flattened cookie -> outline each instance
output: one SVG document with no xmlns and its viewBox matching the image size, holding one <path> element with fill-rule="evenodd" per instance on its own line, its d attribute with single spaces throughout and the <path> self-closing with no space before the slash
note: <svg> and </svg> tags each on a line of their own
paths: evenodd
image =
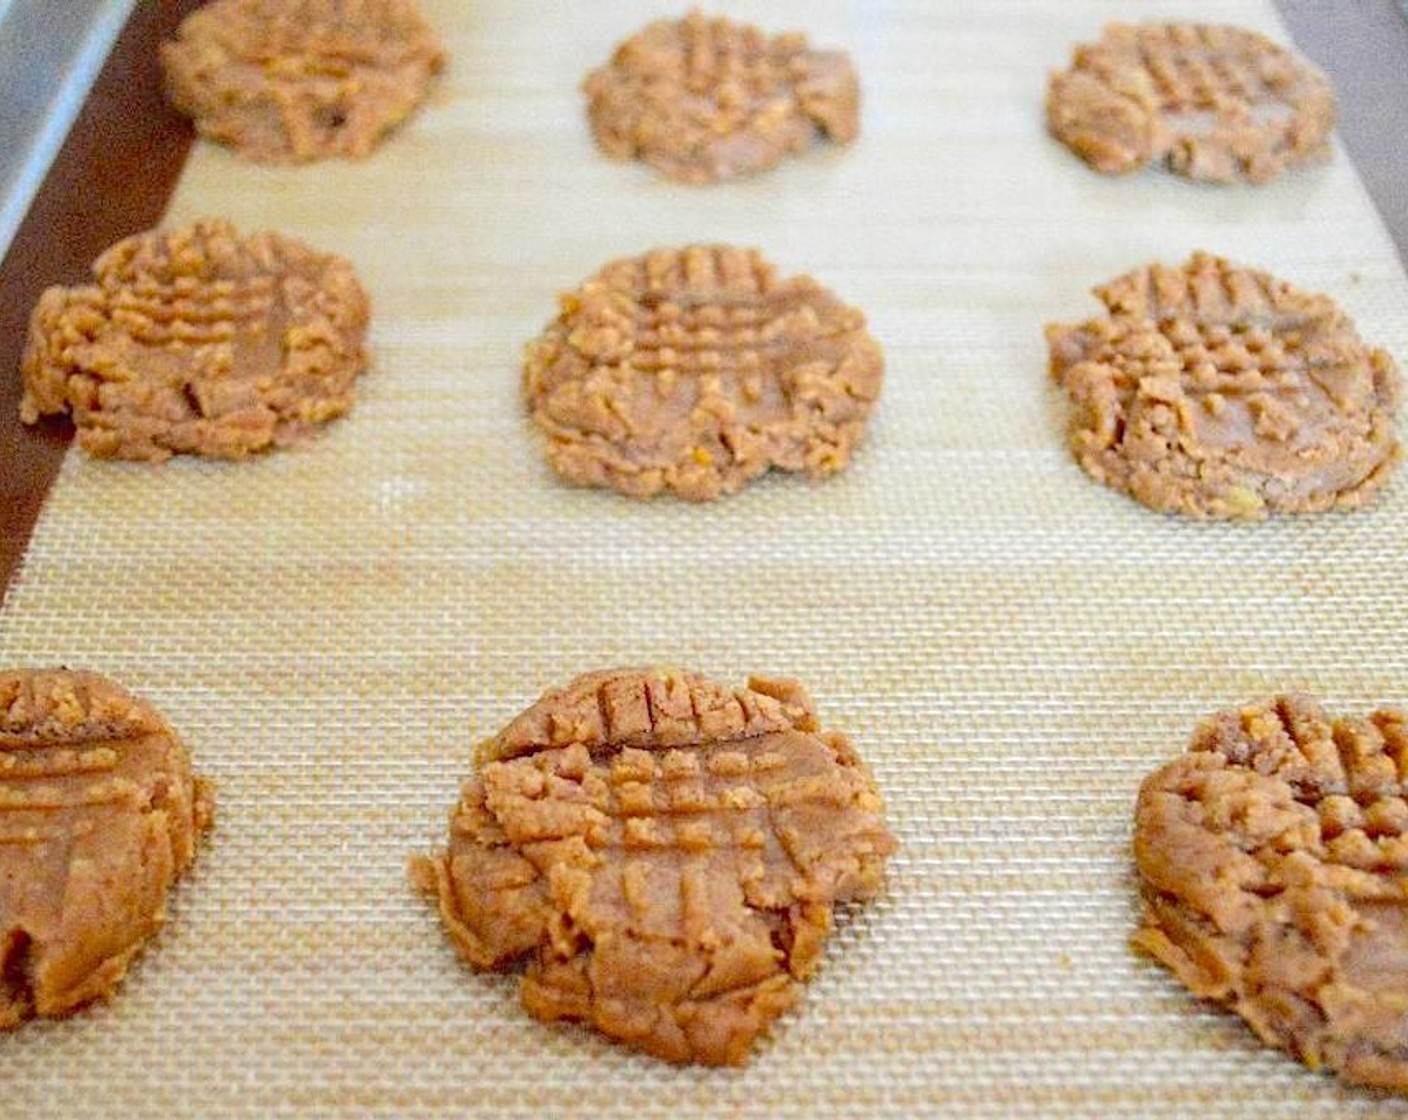
<svg viewBox="0 0 1408 1120">
<path fill-rule="evenodd" d="M 162 925 L 168 888 L 193 860 L 198 839 L 211 820 L 213 799 L 208 784 L 192 776 L 187 752 L 159 714 L 112 682 L 94 674 L 59 670 L 0 672 L 0 1029 L 12 1028 L 32 1016 L 60 1016 L 113 991 L 140 950 Z"/>
<path fill-rule="evenodd" d="M 335 156 L 366 157 L 386 134 L 402 123 L 425 96 L 433 76 L 443 67 L 443 54 L 412 0 L 215 0 L 184 19 L 174 40 L 161 45 L 161 58 L 168 98 L 209 139 L 232 145 L 249 158 L 260 161 L 306 161 Z"/>
<path fill-rule="evenodd" d="M 805 36 L 796 33 L 770 36 L 754 28 L 692 11 L 682 20 L 654 22 L 619 46 L 608 64 L 590 74 L 584 82 L 590 122 L 598 145 L 613 158 L 639 158 L 673 179 L 693 183 L 706 183 L 770 169 L 788 155 L 807 149 L 819 134 L 843 145 L 853 141 L 859 132 L 859 86 L 849 58 L 840 51 L 810 51 Z"/>
<path fill-rule="evenodd" d="M 790 1005 L 819 962 L 836 901 L 869 898 L 881 887 L 884 861 L 895 848 L 873 780 L 844 735 L 819 729 L 812 700 L 796 682 L 752 679 L 746 689 L 730 690 L 694 674 L 660 670 L 616 670 L 585 675 L 545 696 L 481 748 L 479 771 L 463 788 L 446 853 L 412 862 L 412 877 L 438 904 L 446 929 L 462 956 L 477 969 L 503 968 L 526 961 L 520 994 L 525 1008 L 539 1019 L 582 1021 L 627 1044 L 670 1061 L 742 1064 L 756 1036 Z"/>
<path fill-rule="evenodd" d="M 1385 709 L 1362 719 L 1333 719 L 1313 700 L 1282 696 L 1257 706 L 1215 715 L 1195 732 L 1187 754 L 1153 774 L 1141 787 L 1135 817 L 1134 853 L 1143 891 L 1144 917 L 1133 942 L 1170 968 L 1196 995 L 1218 1001 L 1236 1010 L 1265 1042 L 1290 1052 L 1312 1068 L 1331 1068 L 1345 1080 L 1408 1094 L 1408 716 Z"/>
<path fill-rule="evenodd" d="M 160 461 L 180 452 L 231 459 L 298 442 L 352 406 L 354 378 L 362 372 L 370 304 L 349 262 L 271 232 L 241 239 L 228 223 L 212 219 L 178 231 L 151 231 L 120 241 L 94 262 L 95 285 L 45 290 L 32 315 L 23 366 L 22 420 L 35 424 L 41 415 L 72 413 L 80 445 L 97 457 Z"/>
<path fill-rule="evenodd" d="M 1052 75 L 1047 98 L 1048 123 L 1052 133 L 1098 171 L 1116 175 L 1159 161 L 1188 178 L 1212 182 L 1269 182 L 1288 168 L 1327 159 L 1335 115 L 1334 93 L 1323 75 L 1313 65 L 1256 33 L 1228 26 L 1187 24 L 1133 26 L 1114 24 L 1095 42 L 1077 47 L 1071 69 Z"/>
<path fill-rule="evenodd" d="M 1303 512 L 1362 506 L 1382 487 L 1401 454 L 1392 426 L 1401 388 L 1397 368 L 1387 352 L 1364 345 L 1351 322 L 1327 296 L 1303 292 L 1267 274 L 1199 252 L 1181 267 L 1144 266 L 1095 290 L 1108 315 L 1076 325 L 1047 326 L 1051 371 L 1072 402 L 1071 443 L 1078 462 L 1092 476 L 1157 510 L 1199 517 L 1259 518 L 1273 512 Z"/>
<path fill-rule="evenodd" d="M 734 492 L 772 467 L 822 477 L 843 469 L 858 443 L 883 379 L 883 353 L 865 328 L 865 318 L 806 275 L 781 279 L 757 251 L 720 246 L 695 246 L 612 262 L 579 289 L 560 298 L 561 313 L 527 349 L 523 385 L 532 417 L 549 438 L 548 457 L 561 476 L 576 484 L 609 487 L 642 499 L 666 490 L 687 499 L 706 500 Z"/>
</svg>

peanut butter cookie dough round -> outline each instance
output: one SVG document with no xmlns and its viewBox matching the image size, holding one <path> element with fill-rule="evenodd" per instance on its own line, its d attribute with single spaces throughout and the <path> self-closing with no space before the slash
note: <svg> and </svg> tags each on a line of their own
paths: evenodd
<svg viewBox="0 0 1408 1120">
<path fill-rule="evenodd" d="M 1363 506 L 1382 488 L 1402 454 L 1392 426 L 1402 388 L 1396 365 L 1385 351 L 1365 345 L 1347 316 L 1326 296 L 1304 292 L 1266 273 L 1199 252 L 1181 266 L 1146 265 L 1095 290 L 1108 314 L 1079 324 L 1047 326 L 1051 371 L 1072 404 L 1070 439 L 1076 459 L 1091 476 L 1157 510 L 1199 517 L 1258 519 L 1272 513 L 1298 513 Z"/>
<path fill-rule="evenodd" d="M 1113 23 L 1098 41 L 1077 47 L 1071 68 L 1051 76 L 1046 107 L 1050 131 L 1096 170 L 1115 175 L 1160 162 L 1187 178 L 1214 183 L 1266 183 L 1292 167 L 1326 161 L 1335 117 L 1335 97 L 1326 79 L 1313 65 L 1257 33 L 1222 25 L 1176 24 L 1134 26 Z"/>
<path fill-rule="evenodd" d="M 1243 1017 L 1263 1041 L 1291 1053 L 1312 1068 L 1328 1068 L 1347 1081 L 1408 1094 L 1408 716 L 1384 709 L 1364 719 L 1333 719 L 1313 699 L 1280 697 L 1251 707 L 1216 714 L 1197 730 L 1186 754 L 1143 782 L 1135 813 L 1134 853 L 1143 895 L 1143 921 L 1133 943 L 1169 967 L 1194 994 L 1227 1005 Z"/>
<path fill-rule="evenodd" d="M 477 969 L 502 969 L 526 962 L 520 993 L 525 1009 L 543 1021 L 576 1020 L 656 1057 L 679 1063 L 743 1064 L 757 1036 L 791 1005 L 819 962 L 837 901 L 871 898 L 881 887 L 885 859 L 896 849 L 874 781 L 844 735 L 820 729 L 811 697 L 796 682 L 755 679 L 735 691 L 688 672 L 624 669 L 587 674 L 546 695 L 480 748 L 478 767 L 452 816 L 449 849 L 410 864 L 414 883 L 437 902 L 445 928 L 461 955 Z"/>
<path fill-rule="evenodd" d="M 160 461 L 179 453 L 234 459 L 301 441 L 352 406 L 354 381 L 366 365 L 363 345 L 371 309 L 350 262 L 271 232 L 243 238 L 224 220 L 203 220 L 184 230 L 146 232 L 120 241 L 96 260 L 93 285 L 45 290 L 33 312 L 22 367 L 21 419 L 30 424 L 47 414 L 72 414 L 80 446 L 97 457 Z"/>
<path fill-rule="evenodd" d="M 805 36 L 794 33 L 770 36 L 753 27 L 706 16 L 695 10 L 679 21 L 659 20 L 618 46 L 608 64 L 590 74 L 584 82 L 590 123 L 598 145 L 611 156 L 623 159 L 637 157 L 673 179 L 700 185 L 771 168 L 788 155 L 806 150 L 819 135 L 846 145 L 859 133 L 859 84 L 849 58 L 843 52 L 810 50 Z"/>
<path fill-rule="evenodd" d="M 174 107 L 192 119 L 202 136 L 232 146 L 250 159 L 265 162 L 302 162 L 330 157 L 364 157 L 421 102 L 444 61 L 440 47 L 411 0 L 214 0 L 184 19 L 174 40 L 161 45 L 161 59 L 167 96 Z"/>
<path fill-rule="evenodd" d="M 866 330 L 865 317 L 807 276 L 781 278 L 756 250 L 715 245 L 660 250 L 610 263 L 580 288 L 560 298 L 561 313 L 525 351 L 524 392 L 533 419 L 548 437 L 548 459 L 563 478 L 578 485 L 610 487 L 637 499 L 669 492 L 686 499 L 707 500 L 735 492 L 772 467 L 822 478 L 846 467 L 881 389 L 884 365 L 881 349 Z"/>
<path fill-rule="evenodd" d="M 194 859 L 197 842 L 212 820 L 213 794 L 208 784 L 192 775 L 186 750 L 155 709 L 101 676 L 85 672 L 22 670 L 0 672 L 0 1029 L 11 1028 L 34 1016 L 60 1016 L 113 991 L 140 950 L 164 923 L 167 891 Z"/>
</svg>

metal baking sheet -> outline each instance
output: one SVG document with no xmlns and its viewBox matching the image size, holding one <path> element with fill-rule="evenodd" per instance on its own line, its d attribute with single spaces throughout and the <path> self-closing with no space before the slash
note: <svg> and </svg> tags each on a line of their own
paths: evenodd
<svg viewBox="0 0 1408 1120">
<path fill-rule="evenodd" d="M 264 168 L 202 144 L 185 171 L 169 219 L 223 213 L 245 229 L 273 227 L 352 258 L 374 297 L 374 359 L 353 413 L 310 446 L 243 465 L 178 460 L 158 469 L 68 457 L 0 616 L 0 664 L 65 663 L 103 670 L 159 704 L 220 790 L 217 829 L 173 901 L 170 923 L 113 1000 L 78 1016 L 0 1037 L 0 1095 L 6 1120 L 36 1117 L 979 1117 L 1322 1118 L 1408 1116 L 1408 1105 L 1346 1088 L 1260 1046 L 1237 1018 L 1199 1003 L 1126 945 L 1138 914 L 1128 850 L 1132 798 L 1142 776 L 1181 750 L 1200 715 L 1288 688 L 1317 692 L 1339 713 L 1408 701 L 1408 493 L 1400 480 L 1372 510 L 1252 525 L 1199 524 L 1155 515 L 1086 478 L 1065 450 L 1063 404 L 1047 376 L 1042 324 L 1094 314 L 1089 287 L 1146 261 L 1216 250 L 1337 298 L 1371 341 L 1408 357 L 1408 281 L 1348 159 L 1256 189 L 1213 190 L 1153 172 L 1115 181 L 1091 173 L 1044 133 L 1045 74 L 1110 19 L 1187 16 L 1190 4 L 1140 0 L 735 0 L 729 14 L 851 50 L 865 86 L 864 133 L 853 149 L 820 149 L 763 177 L 711 189 L 681 187 L 595 151 L 577 82 L 647 18 L 679 12 L 665 0 L 569 5 L 543 0 L 423 0 L 452 60 L 436 98 L 367 162 Z M 901 842 L 883 898 L 846 916 L 806 997 L 742 1071 L 675 1070 L 576 1029 L 542 1027 L 519 1010 L 513 979 L 467 972 L 407 881 L 406 856 L 438 844 L 474 745 L 548 687 L 592 667 L 644 661 L 688 665 L 729 681 L 756 670 L 798 675 L 873 766 Z M 887 385 L 856 463 L 826 484 L 774 477 L 717 504 L 642 503 L 562 486 L 547 467 L 518 395 L 521 348 L 555 312 L 556 298 L 613 257 L 702 239 L 757 244 L 785 271 L 807 271 L 866 312 L 887 356 Z M 1286 34 L 1264 0 L 1198 0 L 1195 14 Z"/>
</svg>

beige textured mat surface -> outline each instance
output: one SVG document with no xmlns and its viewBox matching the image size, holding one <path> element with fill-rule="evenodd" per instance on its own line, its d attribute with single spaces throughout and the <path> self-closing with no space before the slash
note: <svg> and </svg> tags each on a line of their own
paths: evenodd
<svg viewBox="0 0 1408 1120">
<path fill-rule="evenodd" d="M 1369 338 L 1408 359 L 1408 284 L 1347 159 L 1259 190 L 1204 189 L 1156 172 L 1116 182 L 1092 174 L 1043 134 L 1045 72 L 1133 3 L 1086 0 L 751 0 L 727 11 L 852 49 L 866 89 L 864 137 L 851 151 L 821 150 L 760 180 L 701 191 L 597 156 L 575 83 L 622 36 L 675 4 L 426 1 L 452 57 L 438 100 L 368 163 L 270 170 L 202 145 L 188 167 L 172 216 L 224 213 L 246 228 L 276 227 L 354 259 L 375 299 L 375 364 L 355 413 L 310 448 L 241 466 L 178 461 L 158 470 L 69 457 L 0 619 L 0 664 L 64 662 L 104 671 L 158 702 L 221 792 L 217 830 L 176 897 L 172 923 L 110 1004 L 0 1038 L 0 1117 L 720 1116 L 1163 1117 L 1408 1116 L 1408 1105 L 1348 1090 L 1258 1046 L 1237 1018 L 1202 1007 L 1125 946 L 1136 915 L 1127 849 L 1131 803 L 1140 776 L 1181 749 L 1199 715 L 1283 688 L 1310 688 L 1345 712 L 1408 699 L 1408 481 L 1368 512 L 1241 527 L 1160 518 L 1087 480 L 1065 452 L 1061 403 L 1046 376 L 1042 323 L 1094 312 L 1087 288 L 1141 262 L 1208 247 L 1336 296 Z M 550 685 L 594 666 L 655 660 L 686 664 L 731 681 L 756 668 L 798 674 L 873 765 L 901 840 L 887 895 L 845 924 L 804 1001 L 742 1072 L 669 1069 L 577 1030 L 544 1028 L 518 1011 L 513 981 L 470 975 L 405 880 L 406 854 L 439 842 L 472 746 Z M 855 468 L 826 485 L 776 477 L 714 507 L 642 504 L 558 485 L 520 411 L 519 348 L 553 314 L 555 296 L 616 255 L 699 238 L 758 244 L 786 270 L 806 270 L 867 311 L 890 361 L 886 392 Z M 1137 4 L 1140 14 L 1230 19 L 1284 37 L 1268 2 Z"/>
</svg>

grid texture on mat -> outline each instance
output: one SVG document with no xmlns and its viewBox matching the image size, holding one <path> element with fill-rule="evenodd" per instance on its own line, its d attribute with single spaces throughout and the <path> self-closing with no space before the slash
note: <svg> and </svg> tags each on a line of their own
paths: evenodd
<svg viewBox="0 0 1408 1120">
<path fill-rule="evenodd" d="M 1348 1090 L 1258 1046 L 1239 1020 L 1200 1005 L 1125 945 L 1136 916 L 1127 838 L 1139 778 L 1180 749 L 1201 714 L 1287 688 L 1312 689 L 1344 713 L 1408 700 L 1408 483 L 1398 482 L 1371 511 L 1241 527 L 1160 518 L 1087 480 L 1065 452 L 1061 400 L 1047 381 L 1042 323 L 1094 313 L 1087 288 L 1144 261 L 1214 249 L 1340 299 L 1372 342 L 1408 359 L 1408 284 L 1347 158 L 1256 190 L 1201 188 L 1157 172 L 1115 181 L 1091 173 L 1043 132 L 1044 80 L 1078 42 L 1137 7 L 1126 1 L 738 0 L 730 14 L 852 50 L 866 91 L 863 137 L 851 150 L 820 149 L 760 179 L 700 191 L 598 156 L 575 84 L 617 41 L 674 4 L 425 1 L 452 59 L 438 97 L 367 163 L 267 169 L 200 146 L 176 195 L 173 220 L 221 212 L 245 229 L 274 227 L 353 258 L 375 300 L 374 363 L 354 413 L 311 446 L 240 466 L 179 460 L 159 469 L 68 458 L 0 619 L 0 664 L 63 663 L 105 671 L 159 704 L 220 790 L 216 832 L 176 894 L 172 922 L 111 1003 L 0 1038 L 0 1099 L 5 1117 L 816 1117 L 1408 1117 L 1408 1105 Z M 574 1029 L 541 1027 L 518 1010 L 513 980 L 469 974 L 406 881 L 406 855 L 439 843 L 472 747 L 547 687 L 591 667 L 653 661 L 684 664 L 732 682 L 754 669 L 799 675 L 872 764 L 902 843 L 883 898 L 846 918 L 804 1000 L 741 1072 L 669 1068 Z M 786 271 L 808 271 L 868 313 L 888 356 L 888 384 L 855 466 L 826 484 L 774 477 L 716 505 L 643 504 L 560 486 L 545 465 L 518 398 L 519 353 L 568 290 L 608 259 L 657 245 L 716 239 L 758 245 Z M 1285 37 L 1267 2 L 1140 4 L 1136 15 L 1229 20 Z"/>
</svg>

